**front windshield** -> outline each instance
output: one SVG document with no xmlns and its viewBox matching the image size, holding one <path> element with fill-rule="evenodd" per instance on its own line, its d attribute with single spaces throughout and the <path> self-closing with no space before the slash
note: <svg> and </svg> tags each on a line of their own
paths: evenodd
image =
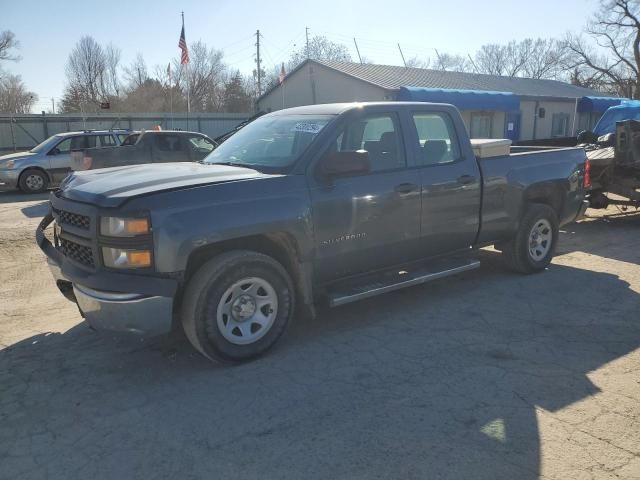
<svg viewBox="0 0 640 480">
<path fill-rule="evenodd" d="M 61 137 L 54 135 L 45 140 L 30 150 L 31 153 L 46 153 L 59 141 Z"/>
<path fill-rule="evenodd" d="M 332 115 L 292 115 L 267 116 L 257 119 L 234 134 L 204 159 L 204 163 L 211 164 L 228 164 L 246 166 L 255 168 L 278 169 L 292 165 L 333 117 Z"/>
</svg>

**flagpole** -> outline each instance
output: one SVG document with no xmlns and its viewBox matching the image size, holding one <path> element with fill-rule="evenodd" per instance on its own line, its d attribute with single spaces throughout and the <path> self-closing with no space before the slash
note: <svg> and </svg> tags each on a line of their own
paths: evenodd
<svg viewBox="0 0 640 480">
<path fill-rule="evenodd" d="M 168 78 L 169 76 L 169 83 L 170 105 L 170 109 L 171 127 L 172 131 L 174 129 L 173 110 L 173 91 L 171 73 L 171 64 L 169 63 L 168 71 L 169 73 Z"/>
</svg>

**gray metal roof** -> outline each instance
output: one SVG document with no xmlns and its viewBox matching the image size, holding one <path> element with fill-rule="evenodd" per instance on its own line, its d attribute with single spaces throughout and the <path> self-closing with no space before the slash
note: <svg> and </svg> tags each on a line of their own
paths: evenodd
<svg viewBox="0 0 640 480">
<path fill-rule="evenodd" d="M 572 85 L 562 81 L 499 76 L 480 74 L 403 67 L 399 66 L 339 62 L 330 61 L 316 61 L 328 67 L 382 88 L 392 90 L 398 89 L 402 86 L 409 86 L 431 88 L 456 89 L 510 92 L 522 96 L 540 96 L 564 98 L 579 98 L 585 96 L 603 96 L 602 92 Z"/>
</svg>

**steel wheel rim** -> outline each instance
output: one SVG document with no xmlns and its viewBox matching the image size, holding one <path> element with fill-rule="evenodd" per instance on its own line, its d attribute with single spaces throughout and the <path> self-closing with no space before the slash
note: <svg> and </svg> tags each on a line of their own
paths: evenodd
<svg viewBox="0 0 640 480">
<path fill-rule="evenodd" d="M 552 245 L 553 237 L 552 227 L 549 221 L 545 219 L 538 219 L 535 223 L 530 233 L 529 240 L 529 256 L 535 261 L 540 261 L 546 257 L 550 250 Z"/>
<path fill-rule="evenodd" d="M 30 175 L 26 177 L 25 183 L 30 190 L 38 190 L 42 188 L 44 184 L 44 181 L 41 176 L 33 174 Z"/>
<path fill-rule="evenodd" d="M 216 317 L 218 329 L 226 340 L 237 345 L 247 345 L 256 342 L 269 332 L 277 316 L 278 300 L 276 292 L 269 282 L 259 277 L 249 277 L 238 281 L 231 285 L 222 296 L 218 305 Z"/>
</svg>

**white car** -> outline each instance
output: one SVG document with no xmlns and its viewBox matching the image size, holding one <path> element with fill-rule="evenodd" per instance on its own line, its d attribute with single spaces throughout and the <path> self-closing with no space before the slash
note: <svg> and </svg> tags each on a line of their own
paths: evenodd
<svg viewBox="0 0 640 480">
<path fill-rule="evenodd" d="M 38 193 L 58 184 L 71 172 L 71 153 L 89 148 L 99 148 L 119 146 L 130 132 L 126 130 L 96 130 L 91 131 L 67 132 L 53 135 L 29 151 L 16 153 L 0 156 L 0 186 L 7 188 L 18 188 L 26 193 Z"/>
</svg>

